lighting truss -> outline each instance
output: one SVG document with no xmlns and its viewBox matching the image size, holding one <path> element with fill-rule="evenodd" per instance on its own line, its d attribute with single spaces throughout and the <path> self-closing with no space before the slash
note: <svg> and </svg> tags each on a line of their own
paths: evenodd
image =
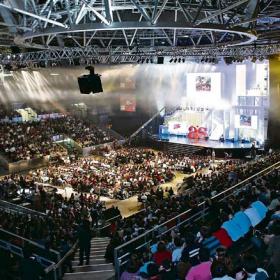
<svg viewBox="0 0 280 280">
<path fill-rule="evenodd" d="M 65 62 L 68 64 L 74 64 L 74 61 L 78 61 L 82 64 L 91 64 L 97 61 L 101 64 L 128 63 L 137 63 L 139 60 L 148 58 L 155 62 L 158 56 L 169 57 L 169 58 L 178 57 L 189 59 L 193 57 L 211 57 L 215 58 L 228 57 L 238 57 L 242 58 L 255 57 L 266 57 L 280 52 L 280 45 L 247 46 L 239 47 L 203 48 L 195 48 L 163 47 L 113 47 L 107 48 L 91 47 L 84 47 L 68 48 L 53 50 L 53 49 L 41 51 L 30 52 L 11 55 L 0 55 L 0 64 L 20 64 L 33 65 L 37 63 L 42 62 L 50 66 L 61 62 Z"/>
<path fill-rule="evenodd" d="M 159 46 L 199 48 L 217 47 L 225 45 L 230 46 L 249 44 L 262 38 L 268 43 L 273 39 L 268 36 L 267 24 L 261 19 L 279 16 L 279 0 L 219 0 L 215 1 L 207 0 L 80 0 L 50 0 L 40 1 L 40 5 L 38 0 L 0 0 L 0 18 L 10 34 L 12 34 L 15 44 L 23 47 L 45 49 L 61 49 L 67 47 L 76 47 L 97 46 L 104 48 L 119 46 L 133 46 L 139 44 L 143 46 Z"/>
</svg>

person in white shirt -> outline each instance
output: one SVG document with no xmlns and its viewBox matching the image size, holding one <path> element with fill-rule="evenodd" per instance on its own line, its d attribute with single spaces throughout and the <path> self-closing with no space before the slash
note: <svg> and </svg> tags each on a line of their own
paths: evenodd
<svg viewBox="0 0 280 280">
<path fill-rule="evenodd" d="M 258 268 L 257 264 L 257 260 L 256 256 L 252 255 L 245 255 L 242 260 L 243 266 L 244 271 L 247 273 L 247 280 L 264 280 L 269 279 L 268 273 L 263 269 L 262 268 Z"/>
</svg>

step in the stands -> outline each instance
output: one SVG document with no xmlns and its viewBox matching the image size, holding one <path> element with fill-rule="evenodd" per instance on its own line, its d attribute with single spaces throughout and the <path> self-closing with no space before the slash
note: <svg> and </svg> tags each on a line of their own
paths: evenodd
<svg viewBox="0 0 280 280">
<path fill-rule="evenodd" d="M 73 266 L 74 271 L 77 272 L 87 272 L 92 271 L 109 270 L 113 270 L 114 268 L 112 264 L 110 263 L 106 264 L 92 264 L 80 266 Z"/>
<path fill-rule="evenodd" d="M 99 243 L 91 242 L 91 248 L 106 248 L 107 247 L 109 243 Z"/>
<path fill-rule="evenodd" d="M 96 252 L 101 251 L 106 251 L 107 245 L 105 246 L 91 246 L 90 250 L 92 253 L 92 251 Z M 76 251 L 79 252 L 79 249 Z"/>
<path fill-rule="evenodd" d="M 100 269 L 99 271 L 79 272 L 69 273 L 64 274 L 63 280 L 109 280 L 114 279 L 114 277 L 115 273 L 113 269 L 104 270 Z"/>
<path fill-rule="evenodd" d="M 103 251 L 91 251 L 90 254 L 90 258 L 97 257 L 98 255 L 98 259 L 102 253 L 103 257 L 105 254 L 105 250 Z M 78 257 L 79 256 L 79 252 L 75 255 Z"/>
<path fill-rule="evenodd" d="M 98 253 L 90 254 L 90 259 L 99 259 L 104 258 L 105 252 L 100 252 L 102 253 Z M 79 255 L 78 253 L 74 256 L 73 260 L 77 260 L 79 259 Z"/>
<path fill-rule="evenodd" d="M 110 242 L 108 241 L 104 240 L 106 241 L 96 240 L 91 240 L 90 243 L 93 244 L 107 244 Z"/>
<path fill-rule="evenodd" d="M 90 264 L 108 264 L 108 263 L 104 257 L 97 258 L 97 257 L 95 258 L 90 258 Z M 77 259 L 72 261 L 72 265 L 74 266 L 78 266 L 79 264 L 79 258 Z"/>
</svg>

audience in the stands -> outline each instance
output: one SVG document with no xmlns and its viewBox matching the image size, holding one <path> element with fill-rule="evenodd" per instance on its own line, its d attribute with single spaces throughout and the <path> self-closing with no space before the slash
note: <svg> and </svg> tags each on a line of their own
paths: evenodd
<svg viewBox="0 0 280 280">
<path fill-rule="evenodd" d="M 42 119 L 26 122 L 14 122 L 10 121 L 1 123 L 0 130 L 0 152 L 12 161 L 27 160 L 37 158 L 41 158 L 45 156 L 55 156 L 62 150 L 54 142 L 55 138 L 62 135 L 66 138 L 70 138 L 77 142 L 82 147 L 86 147 L 109 142 L 115 140 L 105 131 L 99 128 L 88 121 L 80 119 L 69 115 L 57 118 Z"/>
</svg>

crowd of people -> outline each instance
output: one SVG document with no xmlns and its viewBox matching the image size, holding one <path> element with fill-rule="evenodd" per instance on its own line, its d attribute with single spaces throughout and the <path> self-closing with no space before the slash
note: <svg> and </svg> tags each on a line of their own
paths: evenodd
<svg viewBox="0 0 280 280">
<path fill-rule="evenodd" d="M 90 223 L 93 228 L 97 226 L 105 210 L 99 199 L 100 195 L 111 195 L 122 199 L 134 194 L 139 193 L 139 200 L 143 202 L 143 210 L 131 217 L 113 222 L 110 227 L 112 238 L 107 248 L 105 256 L 109 261 L 113 261 L 113 254 L 116 247 L 127 242 L 148 230 L 158 228 L 158 235 L 168 230 L 168 226 L 160 227 L 158 226 L 183 212 L 190 209 L 195 212 L 197 205 L 204 200 L 210 210 L 209 218 L 210 222 L 199 230 L 195 227 L 186 229 L 182 228 L 168 235 L 163 235 L 158 239 L 154 239 L 150 247 L 142 251 L 133 252 L 121 279 L 132 279 L 137 276 L 146 279 L 225 279 L 234 279 L 237 272 L 244 272 L 242 278 L 235 279 L 254 279 L 249 277 L 254 269 L 248 270 L 245 264 L 234 264 L 234 269 L 229 270 L 225 263 L 218 262 L 212 251 L 206 251 L 202 243 L 228 219 L 232 217 L 241 207 L 246 208 L 252 201 L 259 200 L 268 208 L 270 212 L 278 210 L 280 204 L 278 191 L 279 185 L 278 179 L 280 175 L 278 171 L 257 180 L 249 182 L 242 191 L 222 203 L 217 203 L 211 199 L 218 193 L 262 170 L 279 160 L 279 154 L 273 153 L 252 162 L 247 162 L 232 159 L 213 164 L 209 158 L 198 156 L 190 157 L 163 153 L 145 149 L 127 147 L 118 149 L 104 151 L 101 156 L 76 159 L 66 158 L 62 164 L 55 164 L 43 169 L 34 170 L 25 175 L 11 175 L 0 179 L 0 198 L 10 200 L 18 195 L 20 190 L 21 195 L 29 199 L 33 208 L 47 215 L 34 216 L 0 210 L 0 227 L 41 244 L 47 249 L 55 249 L 65 254 L 65 248 L 70 248 L 79 237 L 80 225 Z M 198 173 L 186 179 L 185 185 L 177 195 L 172 188 L 162 189 L 159 184 L 171 181 L 176 170 L 192 173 L 206 167 L 210 169 L 209 173 Z M 48 193 L 37 183 L 48 183 L 55 186 L 70 186 L 79 192 L 68 199 L 54 192 Z M 266 243 L 274 241 L 274 219 L 267 230 L 272 234 L 267 237 Z M 197 271 L 207 271 L 206 278 L 196 278 Z M 243 256 L 253 263 L 256 258 L 252 256 Z M 227 249 L 223 254 L 230 260 Z M 191 253 L 194 249 L 196 253 L 193 260 Z M 273 247 L 269 246 L 271 253 L 274 257 Z M 223 268 L 225 272 L 220 272 L 221 277 L 216 276 Z M 114 214 L 119 213 L 118 209 L 113 209 Z M 27 197 L 31 192 L 35 195 Z M 217 254 L 223 250 L 218 249 Z M 274 215 L 279 215 L 277 211 Z M 221 278 L 225 276 L 230 278 Z"/>
<path fill-rule="evenodd" d="M 122 148 L 117 150 L 104 152 L 103 157 L 90 157 L 77 159 L 65 158 L 64 162 L 60 164 L 53 164 L 45 168 L 31 171 L 26 176 L 22 177 L 22 181 L 31 182 L 47 183 L 56 186 L 68 186 L 79 192 L 88 192 L 113 198 L 124 199 L 136 194 L 148 192 L 159 185 L 171 181 L 174 176 L 174 171 L 178 170 L 190 173 L 209 166 L 210 160 L 204 157 L 195 156 L 191 158 L 184 156 L 177 156 L 160 152 L 154 152 L 148 149 Z M 12 179 L 7 177 L 2 180 L 2 186 L 8 179 Z M 1 180 L 0 182 L 0 190 L 1 188 Z"/>
<path fill-rule="evenodd" d="M 11 232 L 43 245 L 47 249 L 52 249 L 59 250 L 67 243 L 69 248 L 74 244 L 77 238 L 77 230 L 82 221 L 86 219 L 90 219 L 92 223 L 92 227 L 96 227 L 106 213 L 105 205 L 100 201 L 98 197 L 94 195 L 72 194 L 70 198 L 68 199 L 55 192 L 46 192 L 43 187 L 39 187 L 37 199 L 32 204 L 33 208 L 39 211 L 45 215 L 32 215 L 0 208 L 0 227 Z M 115 210 L 113 214 L 118 213 L 118 209 L 113 208 L 109 211 Z"/>
<path fill-rule="evenodd" d="M 10 159 L 13 162 L 21 160 L 27 160 L 35 158 L 40 158 L 44 156 L 53 156 L 58 154 L 62 151 L 59 145 L 54 144 L 55 136 L 61 136 L 68 137 L 74 140 L 82 147 L 86 147 L 113 141 L 114 140 L 108 133 L 89 122 L 85 120 L 82 120 L 73 116 L 68 115 L 63 117 L 38 120 L 27 122 L 5 122 L 0 125 L 0 152 Z"/>
<path fill-rule="evenodd" d="M 249 162 L 241 164 L 240 160 L 224 162 L 212 168 L 212 172 L 208 174 L 196 174 L 189 178 L 192 178 L 188 189 L 175 195 L 172 189 L 168 189 L 164 192 L 162 188 L 157 188 L 157 191 L 151 190 L 144 198 L 145 209 L 133 216 L 119 221 L 113 226 L 114 230 L 117 234 L 118 237 L 115 241 L 115 235 L 112 239 L 112 244 L 114 245 L 108 247 L 107 257 L 112 260 L 113 253 L 113 249 L 117 246 L 130 240 L 138 236 L 146 231 L 159 225 L 185 211 L 191 209 L 195 209 L 200 202 L 206 201 L 212 208 L 211 199 L 216 194 L 245 179 L 276 162 L 280 159 L 278 154 L 273 154 L 259 160 L 252 162 L 254 163 Z M 167 230 L 166 226 L 162 231 Z M 204 183 L 208 180 L 208 184 Z M 207 188 L 209 184 L 211 188 Z"/>
<path fill-rule="evenodd" d="M 208 200 L 209 212 L 207 218 L 201 223 L 194 224 L 186 227 L 182 226 L 162 235 L 158 231 L 148 246 L 141 247 L 137 250 L 131 247 L 131 254 L 121 275 L 121 280 L 140 279 L 150 279 L 157 280 L 170 279 L 195 280 L 199 279 L 208 280 L 214 279 L 227 280 L 251 280 L 280 279 L 280 257 L 279 253 L 280 223 L 280 194 L 279 190 L 280 184 L 280 172 L 277 168 L 272 173 L 265 175 L 261 178 L 255 179 L 225 200 L 213 203 Z M 146 225 L 152 222 L 159 212 L 160 219 L 163 215 L 161 208 L 151 210 L 140 226 L 139 217 L 132 219 L 130 223 L 122 222 L 120 227 L 114 228 L 113 237 L 107 249 L 107 256 L 110 260 L 109 250 L 123 243 L 131 234 L 135 237 L 147 230 Z M 238 222 L 240 226 L 234 229 L 230 228 L 229 223 L 234 217 L 235 221 L 231 226 Z M 265 165 L 271 164 L 276 161 L 276 157 L 266 158 Z M 237 238 L 237 234 L 246 228 L 246 221 L 249 227 Z M 170 203 L 165 214 L 172 212 Z M 161 221 L 157 219 L 153 226 L 159 225 Z M 256 172 L 260 167 L 258 163 L 255 168 Z M 241 216 L 247 220 L 241 220 Z M 251 166 L 250 170 L 255 169 Z"/>
</svg>

